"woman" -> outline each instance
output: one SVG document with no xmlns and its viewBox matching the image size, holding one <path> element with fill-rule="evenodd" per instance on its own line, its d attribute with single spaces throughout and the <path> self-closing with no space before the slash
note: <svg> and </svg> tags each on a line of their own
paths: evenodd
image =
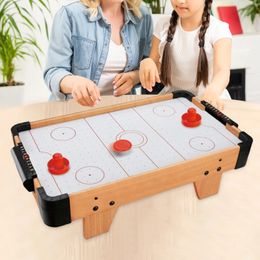
<svg viewBox="0 0 260 260">
<path fill-rule="evenodd" d="M 149 55 L 151 39 L 153 30 L 151 16 L 149 11 L 145 6 L 141 5 L 141 1 L 131 0 L 81 0 L 62 7 L 55 16 L 49 46 L 46 68 L 44 72 L 44 78 L 53 95 L 60 99 L 64 99 L 73 97 L 79 104 L 86 106 L 94 106 L 100 99 L 100 95 L 110 95 L 118 96 L 126 94 L 134 90 L 134 86 L 139 83 L 139 75 L 138 71 L 140 62 L 144 57 Z"/>
</svg>

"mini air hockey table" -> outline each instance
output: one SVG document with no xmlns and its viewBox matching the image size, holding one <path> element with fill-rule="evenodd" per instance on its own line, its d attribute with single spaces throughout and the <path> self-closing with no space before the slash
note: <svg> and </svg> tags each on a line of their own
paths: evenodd
<svg viewBox="0 0 260 260">
<path fill-rule="evenodd" d="M 22 181 L 25 188 L 34 194 L 44 223 L 49 226 L 56 227 L 64 225 L 78 219 L 83 219 L 83 232 L 86 239 L 108 231 L 117 210 L 121 205 L 188 183 L 193 183 L 198 198 L 202 199 L 218 192 L 222 174 L 229 170 L 243 167 L 246 163 L 253 140 L 249 135 L 238 128 L 238 124 L 205 101 L 201 101 L 188 92 L 178 91 L 167 95 L 151 97 L 141 100 L 67 115 L 33 122 L 25 122 L 14 125 L 11 130 L 14 143 L 12 154 Z M 57 174 L 50 173 L 49 163 L 58 154 L 67 167 L 64 171 Z M 199 124 L 190 126 L 184 124 L 183 117 L 191 109 L 195 110 L 200 120 Z M 119 152 L 112 149 L 114 143 L 119 140 L 128 140 L 132 145 L 130 150 L 126 152 Z"/>
</svg>

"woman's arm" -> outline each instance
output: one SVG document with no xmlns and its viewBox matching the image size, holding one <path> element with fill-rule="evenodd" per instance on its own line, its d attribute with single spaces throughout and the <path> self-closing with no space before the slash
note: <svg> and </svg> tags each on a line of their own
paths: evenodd
<svg viewBox="0 0 260 260">
<path fill-rule="evenodd" d="M 71 60 L 73 53 L 72 49 L 71 32 L 71 25 L 69 17 L 65 7 L 62 7 L 56 14 L 53 21 L 52 30 L 49 43 L 46 66 L 44 72 L 44 79 L 46 84 L 52 93 L 56 96 L 61 99 L 65 99 L 66 96 L 61 92 L 60 87 L 60 83 L 63 78 L 69 75 L 72 75 L 71 70 Z"/>
<path fill-rule="evenodd" d="M 44 79 L 51 92 L 60 99 L 65 99 L 66 96 L 63 94 L 72 94 L 72 96 L 76 101 L 82 105 L 87 106 L 92 106 L 96 104 L 100 99 L 100 94 L 99 90 L 95 84 L 90 80 L 86 78 L 74 75 L 71 72 L 71 65 L 73 53 L 72 35 L 71 22 L 70 17 L 65 7 L 62 7 L 56 14 L 53 22 L 52 31 L 49 44 L 46 67 L 44 73 Z"/>
<path fill-rule="evenodd" d="M 60 84 L 60 88 L 62 92 L 66 94 L 71 93 L 73 98 L 80 104 L 84 106 L 93 106 L 95 105 L 101 100 L 100 93 L 99 89 L 94 82 L 84 77 L 75 75 L 68 75 L 70 76 L 66 76 L 61 80 Z"/>
<path fill-rule="evenodd" d="M 224 39 L 219 40 L 213 45 L 214 51 L 213 76 L 213 78 L 209 85 L 206 88 L 206 90 L 204 94 L 203 99 L 211 103 L 212 105 L 217 107 L 221 109 L 223 108 L 223 104 L 222 103 L 219 99 L 219 97 L 227 86 L 229 82 L 230 72 L 231 60 L 231 56 L 232 40 L 226 38 Z"/>
</svg>

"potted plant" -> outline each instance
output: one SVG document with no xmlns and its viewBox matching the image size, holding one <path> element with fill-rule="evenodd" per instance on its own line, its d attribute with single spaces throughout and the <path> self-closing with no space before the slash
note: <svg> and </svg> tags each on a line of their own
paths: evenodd
<svg viewBox="0 0 260 260">
<path fill-rule="evenodd" d="M 164 14 L 166 2 L 166 0 L 144 0 L 144 1 L 150 8 L 153 14 Z"/>
<path fill-rule="evenodd" d="M 2 74 L 3 83 L 0 83 L 0 87 L 5 86 L 12 86 L 21 85 L 24 83 L 18 82 L 14 79 L 14 74 L 17 68 L 15 62 L 18 59 L 24 59 L 27 57 L 32 57 L 40 64 L 38 56 L 42 51 L 36 40 L 35 35 L 36 32 L 42 32 L 44 26 L 44 28 L 46 36 L 48 37 L 48 27 L 46 19 L 46 14 L 50 14 L 49 0 L 29 0 L 25 1 L 17 0 L 2 0 L 0 3 L 0 74 Z M 33 17 L 33 14 L 37 11 L 41 13 L 41 17 L 36 17 L 44 20 L 43 26 L 41 26 L 40 22 Z"/>
<path fill-rule="evenodd" d="M 165 10 L 167 2 L 167 0 L 144 0 L 144 1 L 151 10 L 152 14 L 153 24 L 156 25 L 159 20 L 164 16 L 168 16 L 169 15 L 165 15 Z"/>
<path fill-rule="evenodd" d="M 250 17 L 251 22 L 254 23 L 256 31 L 259 32 L 260 32 L 260 0 L 249 0 L 251 3 L 243 8 L 242 8 L 239 10 L 241 14 L 245 16 Z"/>
</svg>

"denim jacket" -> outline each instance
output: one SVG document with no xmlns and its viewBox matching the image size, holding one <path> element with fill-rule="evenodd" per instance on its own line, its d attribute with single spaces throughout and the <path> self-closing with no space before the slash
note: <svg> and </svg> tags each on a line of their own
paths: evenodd
<svg viewBox="0 0 260 260">
<path fill-rule="evenodd" d="M 106 60 L 109 48 L 109 44 L 111 36 L 111 26 L 103 16 L 101 7 L 98 7 L 98 13 L 96 17 L 91 17 L 89 9 L 79 1 L 64 6 L 57 12 L 54 18 L 47 56 L 47 63 L 44 72 L 44 79 L 51 92 L 53 97 L 63 100 L 67 98 L 71 98 L 71 95 L 66 95 L 60 92 L 60 82 L 65 76 L 73 74 L 85 77 L 93 81 L 97 86 L 101 76 Z M 139 68 L 139 64 L 143 57 L 148 56 L 150 51 L 153 28 L 151 14 L 147 7 L 141 5 L 140 9 L 142 14 L 141 18 L 136 17 L 127 7 L 125 3 L 124 14 L 124 25 L 121 31 L 121 35 L 127 56 L 127 63 L 124 72 L 135 70 Z"/>
</svg>

